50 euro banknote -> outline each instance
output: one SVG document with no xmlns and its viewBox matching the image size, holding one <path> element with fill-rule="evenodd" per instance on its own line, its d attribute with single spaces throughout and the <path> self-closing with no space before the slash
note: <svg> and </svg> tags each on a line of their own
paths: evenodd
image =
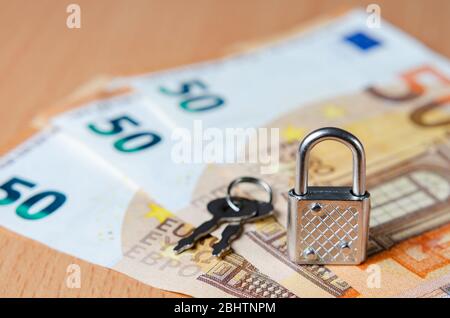
<svg viewBox="0 0 450 318">
<path fill-rule="evenodd" d="M 271 175 L 261 175 L 259 167 L 252 165 L 235 165 L 222 169 L 222 179 L 229 180 L 249 172 L 268 181 L 275 188 L 277 218 L 248 225 L 244 237 L 234 243 L 234 250 L 245 254 L 249 259 L 273 278 L 294 292 L 308 285 L 310 295 L 324 296 L 326 292 L 338 297 L 353 296 L 395 296 L 433 280 L 446 276 L 450 270 L 449 261 L 450 235 L 450 143 L 449 136 L 450 122 L 446 107 L 450 99 L 450 82 L 447 78 L 438 86 L 427 87 L 407 77 L 402 85 L 383 87 L 372 87 L 357 93 L 329 99 L 319 103 L 307 106 L 280 118 L 267 126 L 280 129 L 282 137 L 280 147 L 280 164 L 278 173 Z M 362 140 L 366 150 L 368 167 L 367 180 L 372 202 L 369 238 L 369 259 L 361 266 L 299 266 L 289 261 L 286 251 L 286 231 L 287 193 L 295 183 L 295 159 L 299 141 L 308 131 L 323 126 L 338 126 L 351 131 Z M 310 166 L 310 185 L 348 185 L 351 179 L 352 160 L 350 151 L 340 144 L 324 143 L 314 148 Z M 226 182 L 210 190 L 201 189 L 193 202 L 201 202 L 226 191 Z M 346 216 L 337 212 L 332 218 L 337 221 L 329 225 L 329 229 L 342 239 L 350 237 L 351 233 L 339 225 L 339 219 Z M 429 68 L 421 68 L 421 72 L 431 73 Z M 324 243 L 322 252 L 326 252 L 328 243 Z"/>
</svg>

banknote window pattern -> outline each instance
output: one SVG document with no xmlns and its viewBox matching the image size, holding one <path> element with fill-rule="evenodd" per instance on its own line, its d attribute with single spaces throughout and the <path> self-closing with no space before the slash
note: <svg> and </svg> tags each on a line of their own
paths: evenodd
<svg viewBox="0 0 450 318">
<path fill-rule="evenodd" d="M 447 199 L 450 193 L 450 186 L 445 178 L 433 172 L 427 171 L 417 171 L 394 179 L 371 190 L 372 196 L 372 207 L 370 223 L 371 227 L 379 225 L 431 206 L 438 202 Z"/>
<path fill-rule="evenodd" d="M 259 272 L 256 268 L 243 258 L 235 254 L 230 254 L 223 259 L 223 261 L 219 262 L 206 273 L 198 277 L 199 280 L 214 286 L 238 297 L 249 298 L 297 298 L 297 296 L 267 276 Z"/>
</svg>

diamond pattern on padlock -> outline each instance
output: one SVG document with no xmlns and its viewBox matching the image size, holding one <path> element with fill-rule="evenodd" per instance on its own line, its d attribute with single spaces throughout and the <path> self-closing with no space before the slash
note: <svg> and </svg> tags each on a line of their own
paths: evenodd
<svg viewBox="0 0 450 318">
<path fill-rule="evenodd" d="M 297 159 L 297 175 L 295 188 L 289 191 L 288 212 L 288 252 L 290 260 L 299 264 L 359 264 L 365 260 L 368 240 L 368 231 L 370 212 L 370 195 L 365 188 L 365 156 L 364 149 L 360 141 L 353 135 L 348 132 L 338 128 L 327 127 L 311 132 L 300 144 Z M 308 187 L 308 163 L 310 150 L 318 143 L 329 139 L 341 142 L 351 149 L 353 154 L 353 187 Z"/>
</svg>

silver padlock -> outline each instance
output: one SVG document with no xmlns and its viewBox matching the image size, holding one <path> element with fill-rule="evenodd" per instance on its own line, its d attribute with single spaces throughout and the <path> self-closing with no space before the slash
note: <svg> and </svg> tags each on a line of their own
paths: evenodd
<svg viewBox="0 0 450 318">
<path fill-rule="evenodd" d="M 298 264 L 359 264 L 365 260 L 368 240 L 368 231 L 370 212 L 370 195 L 366 190 L 365 182 L 366 166 L 364 148 L 360 141 L 352 134 L 339 128 L 328 127 L 316 130 L 307 135 L 300 144 L 297 156 L 297 167 L 295 188 L 289 191 L 288 208 L 288 222 L 287 226 L 288 236 L 288 252 L 290 260 Z M 310 151 L 315 145 L 325 140 L 333 140 L 338 141 L 350 148 L 353 154 L 353 187 L 308 187 L 308 164 Z"/>
</svg>

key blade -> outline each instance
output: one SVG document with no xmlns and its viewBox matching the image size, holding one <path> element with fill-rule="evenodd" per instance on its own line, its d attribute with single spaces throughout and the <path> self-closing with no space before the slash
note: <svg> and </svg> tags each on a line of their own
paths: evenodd
<svg viewBox="0 0 450 318">
<path fill-rule="evenodd" d="M 174 252 L 178 254 L 193 247 L 197 241 L 206 236 L 216 229 L 221 224 L 225 222 L 240 222 L 245 219 L 249 219 L 257 214 L 258 206 L 257 202 L 253 200 L 249 200 L 241 198 L 232 198 L 240 203 L 240 210 L 237 212 L 230 208 L 225 198 L 216 199 L 210 202 L 207 207 L 209 211 L 213 216 L 213 218 L 205 222 L 195 229 L 189 236 L 182 238 L 174 248 Z"/>
<path fill-rule="evenodd" d="M 231 243 L 239 237 L 242 233 L 244 223 L 250 222 L 254 222 L 268 217 L 274 214 L 273 206 L 271 203 L 258 201 L 253 201 L 257 203 L 258 210 L 255 215 L 249 218 L 243 219 L 239 222 L 232 223 L 226 227 L 222 233 L 222 236 L 220 241 L 213 245 L 213 249 L 212 254 L 217 257 L 221 257 L 225 255 L 231 248 Z"/>
<path fill-rule="evenodd" d="M 219 225 L 215 219 L 211 219 L 203 223 L 198 227 L 194 229 L 194 231 L 188 236 L 184 238 L 180 239 L 176 246 L 174 247 L 174 251 L 178 254 L 193 247 L 196 242 L 202 238 L 206 236 L 216 229 Z"/>
<path fill-rule="evenodd" d="M 194 243 L 191 242 L 187 240 L 181 239 L 173 249 L 176 254 L 179 254 L 193 247 Z"/>
<path fill-rule="evenodd" d="M 237 222 L 236 223 L 232 223 L 226 226 L 226 227 L 222 233 L 220 241 L 213 245 L 213 249 L 212 254 L 217 257 L 221 257 L 225 255 L 231 248 L 231 244 L 235 239 L 239 237 L 242 232 L 242 224 Z"/>
</svg>

